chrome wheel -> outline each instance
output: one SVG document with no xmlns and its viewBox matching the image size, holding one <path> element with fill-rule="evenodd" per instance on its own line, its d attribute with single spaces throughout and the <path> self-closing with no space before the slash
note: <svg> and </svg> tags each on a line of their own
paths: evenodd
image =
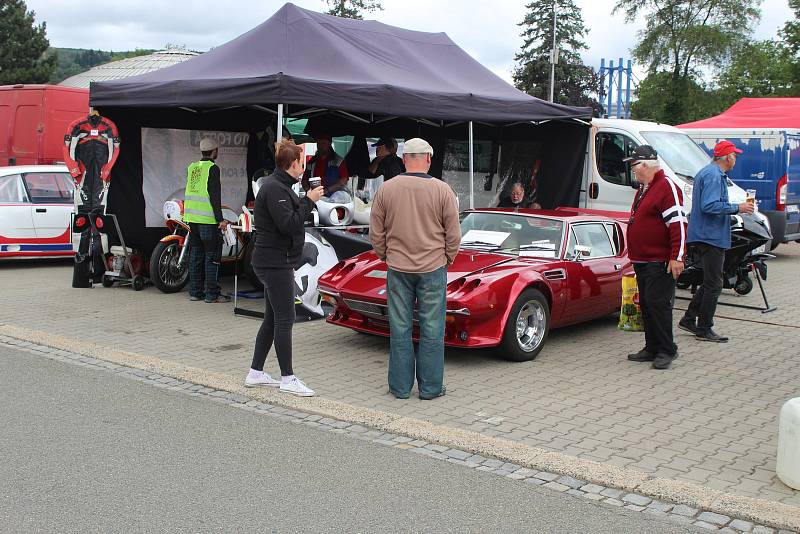
<svg viewBox="0 0 800 534">
<path fill-rule="evenodd" d="M 171 286 L 175 287 L 185 283 L 188 276 L 188 267 L 179 268 L 177 264 L 180 254 L 180 250 L 175 242 L 167 246 L 160 258 L 158 275 L 165 285 Z"/>
<path fill-rule="evenodd" d="M 546 333 L 547 321 L 547 315 L 543 305 L 537 300 L 528 300 L 520 309 L 516 319 L 516 335 L 517 343 L 520 349 L 525 352 L 531 352 L 535 350 L 543 340 Z"/>
</svg>

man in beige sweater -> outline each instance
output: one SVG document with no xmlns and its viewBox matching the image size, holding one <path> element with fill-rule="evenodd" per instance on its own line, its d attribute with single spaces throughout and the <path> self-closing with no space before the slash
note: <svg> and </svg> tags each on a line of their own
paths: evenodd
<svg viewBox="0 0 800 534">
<path fill-rule="evenodd" d="M 390 353 L 388 379 L 390 392 L 397 398 L 409 398 L 416 374 L 420 399 L 432 399 L 446 394 L 443 383 L 447 269 L 458 252 L 461 237 L 456 196 L 447 184 L 427 174 L 433 152 L 431 145 L 423 139 L 416 138 L 405 141 L 403 157 L 406 172 L 383 184 L 375 196 L 371 210 L 369 235 L 376 254 L 388 264 L 387 294 L 390 329 Z M 412 341 L 415 303 L 419 325 L 419 347 L 416 356 Z"/>
</svg>

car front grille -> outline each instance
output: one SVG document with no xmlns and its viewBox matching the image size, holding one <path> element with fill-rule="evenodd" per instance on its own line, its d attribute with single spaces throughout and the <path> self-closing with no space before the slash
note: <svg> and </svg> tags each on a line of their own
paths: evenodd
<svg viewBox="0 0 800 534">
<path fill-rule="evenodd" d="M 344 303 L 353 311 L 368 317 L 387 320 L 388 315 L 388 311 L 387 307 L 367 302 L 344 298 Z"/>
<path fill-rule="evenodd" d="M 388 321 L 388 306 L 363 301 L 346 298 L 342 300 L 348 308 L 357 313 L 370 318 Z M 418 311 L 415 307 L 413 314 L 413 322 L 418 324 Z"/>
</svg>

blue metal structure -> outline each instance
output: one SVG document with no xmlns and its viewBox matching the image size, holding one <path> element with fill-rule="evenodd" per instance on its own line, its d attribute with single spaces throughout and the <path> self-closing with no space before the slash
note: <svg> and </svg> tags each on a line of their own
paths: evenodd
<svg viewBox="0 0 800 534">
<path fill-rule="evenodd" d="M 602 104 L 605 96 L 606 103 L 604 116 L 609 118 L 613 116 L 628 119 L 630 118 L 630 107 L 632 64 L 632 60 L 627 60 L 627 66 L 624 66 L 624 59 L 620 57 L 615 67 L 614 60 L 610 60 L 607 67 L 605 58 L 601 58 L 599 73 L 601 81 L 601 89 L 600 100 Z M 616 107 L 613 99 L 614 95 L 615 83 L 617 96 L 616 101 Z M 623 90 L 623 76 L 625 79 L 625 89 Z M 623 105 L 623 91 L 625 95 Z"/>
</svg>

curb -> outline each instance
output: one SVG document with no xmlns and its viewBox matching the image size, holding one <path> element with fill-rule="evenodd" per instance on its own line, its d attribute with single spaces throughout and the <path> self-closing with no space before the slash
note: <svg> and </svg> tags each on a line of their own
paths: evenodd
<svg viewBox="0 0 800 534">
<path fill-rule="evenodd" d="M 557 473 L 599 485 L 637 493 L 652 498 L 775 527 L 800 531 L 800 508 L 772 501 L 727 493 L 700 485 L 654 477 L 640 471 L 582 459 L 556 452 L 552 452 L 505 439 L 486 436 L 476 432 L 443 426 L 416 419 L 319 397 L 303 398 L 285 395 L 264 389 L 255 390 L 244 387 L 242 382 L 225 375 L 152 357 L 100 346 L 96 344 L 0 323 L 0 334 L 25 342 L 80 354 L 100 360 L 173 378 L 240 395 L 278 407 L 306 412 L 410 438 L 466 451 L 489 458 L 494 458 L 532 470 Z"/>
</svg>

